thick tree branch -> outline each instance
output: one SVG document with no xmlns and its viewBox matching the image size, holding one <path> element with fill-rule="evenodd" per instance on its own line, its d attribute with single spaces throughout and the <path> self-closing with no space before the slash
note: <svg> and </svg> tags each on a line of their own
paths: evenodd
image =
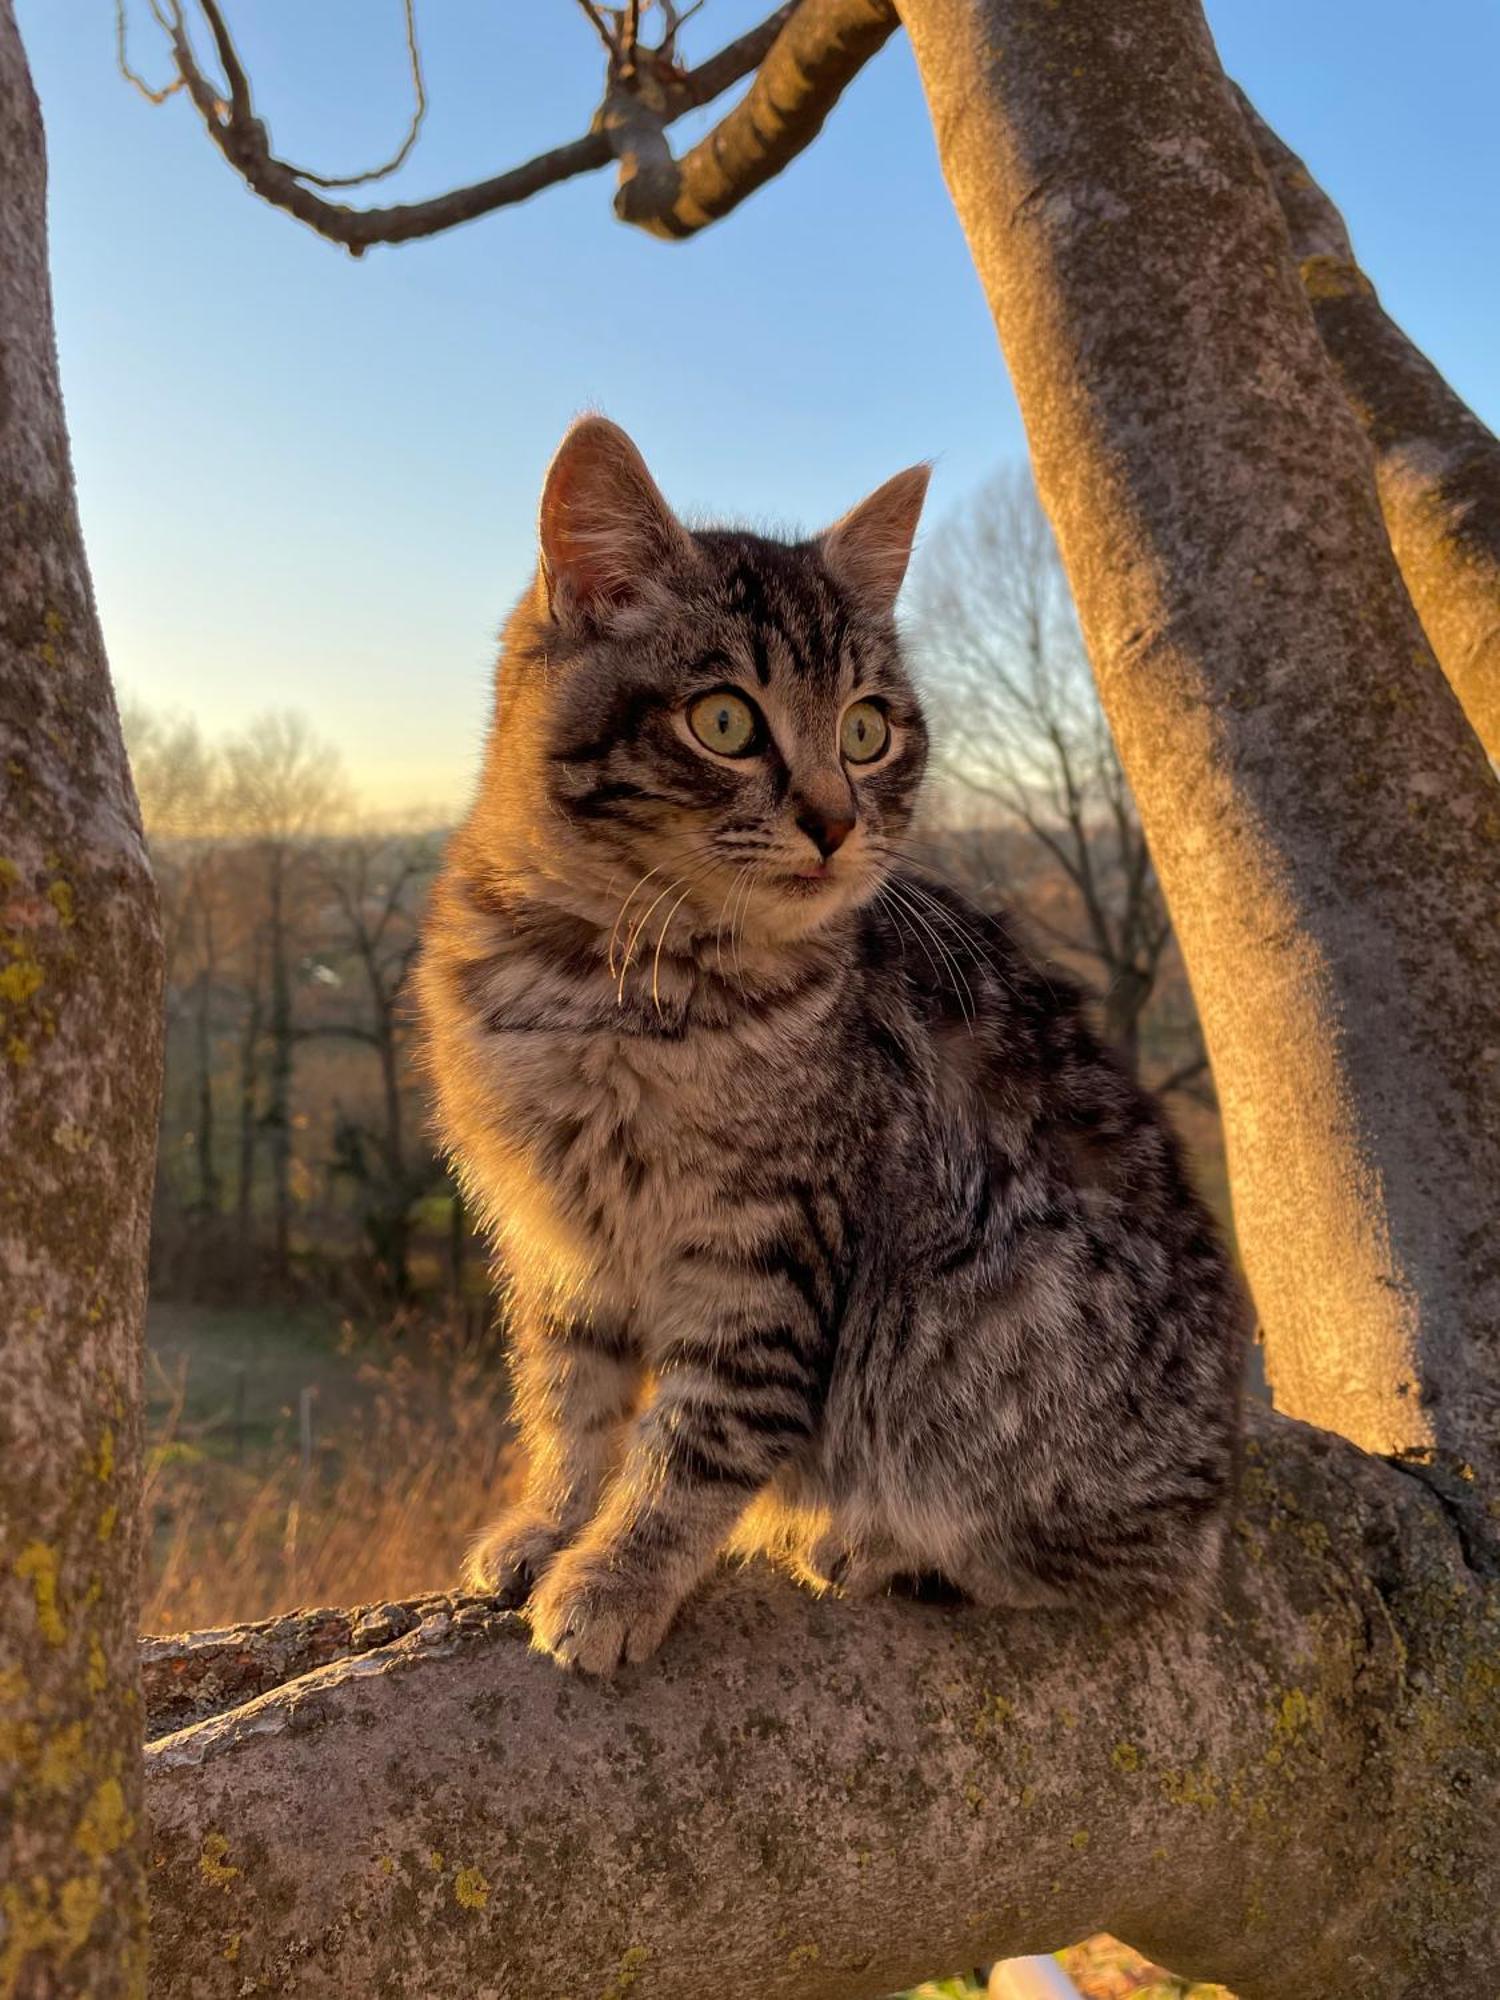
<svg viewBox="0 0 1500 2000">
<path fill-rule="evenodd" d="M 1299 158 L 1264 121 L 1241 91 L 1239 101 L 1286 218 L 1297 264 L 1321 337 L 1373 447 L 1382 509 L 1398 564 L 1439 662 L 1491 758 L 1500 759 L 1500 443 L 1386 313 L 1356 258 L 1342 216 Z"/>
<path fill-rule="evenodd" d="M 757 1570 L 722 1580 L 697 1602 L 659 1660 L 604 1687 L 568 1678 L 530 1651 L 514 1616 L 439 1602 L 394 1642 L 320 1666 L 242 1706 L 157 1740 L 148 1753 L 154 1900 L 153 1989 L 161 1995 L 586 1992 L 676 1997 L 702 1992 L 870 1994 L 1009 1953 L 1055 1947 L 1105 1924 L 1179 1970 L 1230 1981 L 1242 2000 L 1308 2000 L 1336 1989 L 1415 1995 L 1424 1976 L 1483 1990 L 1500 1952 L 1496 1683 L 1499 1600 L 1467 1567 L 1444 1507 L 1426 1487 L 1326 1434 L 1263 1416 L 1250 1442 L 1234 1566 L 1222 1600 L 1196 1620 L 1146 1618 L 1114 1631 L 1080 1618 L 815 1601 Z M 275 1624 L 242 1650 L 285 1645 Z"/>
<path fill-rule="evenodd" d="M 1259 1310 L 1278 1405 L 1376 1449 L 1429 1448 L 1500 1477 L 1500 1267 L 1489 1251 L 1500 1223 L 1500 1086 L 1492 996 L 1500 986 L 1495 779 L 1433 659 L 1393 560 L 1364 438 L 1309 318 L 1283 223 L 1195 0 L 1118 0 L 1109 8 L 1034 9 L 1022 0 L 902 0 L 949 183 L 1007 351 L 1039 486 L 1064 556 L 1097 678 L 1185 954 L 1224 1112 L 1239 1245 Z"/>
<path fill-rule="evenodd" d="M 211 0 L 205 11 L 225 75 L 228 97 L 200 68 L 191 46 L 180 5 L 174 6 L 170 40 L 179 76 L 219 151 L 253 191 L 357 256 L 375 244 L 401 242 L 432 235 L 521 201 L 577 175 L 607 166 L 618 155 L 603 122 L 588 134 L 490 179 L 419 202 L 361 211 L 327 199 L 308 186 L 295 167 L 273 154 L 265 125 L 255 111 L 249 83 L 221 13 Z M 797 7 L 789 0 L 758 25 L 692 71 L 671 71 L 660 120 L 665 125 L 710 102 L 758 66 Z"/>
</svg>

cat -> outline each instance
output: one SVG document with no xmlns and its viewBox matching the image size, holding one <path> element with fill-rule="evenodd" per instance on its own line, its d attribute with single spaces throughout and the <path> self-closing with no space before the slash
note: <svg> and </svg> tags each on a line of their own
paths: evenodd
<svg viewBox="0 0 1500 2000">
<path fill-rule="evenodd" d="M 902 857 L 927 753 L 927 731 L 893 618 L 928 480 L 925 466 L 897 475 L 816 539 L 789 544 L 738 531 L 689 531 L 672 512 L 626 433 L 595 415 L 570 429 L 544 481 L 538 572 L 504 631 L 495 712 L 476 803 L 448 850 L 428 921 L 417 986 L 441 1134 L 502 1265 L 518 1418 L 529 1464 L 524 1497 L 473 1549 L 469 1585 L 527 1609 L 535 1643 L 565 1664 L 599 1674 L 649 1656 L 724 1548 L 775 1550 L 813 1585 L 869 1594 L 918 1575 L 997 1607 L 1151 1603 L 1206 1590 L 1215 1572 L 1235 1451 L 1244 1308 L 1227 1259 L 1157 1107 L 1095 1039 L 1077 991 L 1027 955 L 1006 919 L 983 913 Z"/>
</svg>

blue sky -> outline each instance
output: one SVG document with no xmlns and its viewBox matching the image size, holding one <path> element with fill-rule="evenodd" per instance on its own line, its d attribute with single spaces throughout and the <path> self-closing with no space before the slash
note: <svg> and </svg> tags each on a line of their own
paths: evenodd
<svg viewBox="0 0 1500 2000">
<path fill-rule="evenodd" d="M 931 521 L 1025 446 L 989 319 L 943 188 L 909 50 L 898 36 L 857 82 L 810 153 L 726 222 L 686 245 L 662 245 L 612 221 L 608 176 L 587 177 L 436 240 L 350 258 L 252 197 L 224 166 L 181 98 L 153 110 L 117 76 L 109 0 L 17 0 L 49 131 L 54 268 L 62 368 L 90 555 L 116 679 L 130 695 L 231 731 L 268 707 L 295 706 L 335 743 L 372 807 L 460 807 L 477 761 L 497 625 L 528 573 L 536 484 L 571 413 L 600 406 L 633 430 L 670 498 L 682 508 L 813 528 L 914 458 L 937 459 Z M 1388 306 L 1488 422 L 1500 423 L 1500 123 L 1492 115 L 1500 26 L 1496 0 L 1209 0 L 1224 62 L 1336 195 Z M 487 174 L 585 130 L 599 78 L 595 44 L 573 0 L 418 0 L 431 110 L 408 169 L 371 198 L 407 199 Z M 354 171 L 391 150 L 406 118 L 400 0 L 225 0 L 279 151 L 329 172 Z M 757 19 L 769 0 L 708 0 L 685 40 L 694 61 Z M 133 0 L 133 53 L 141 68 L 166 73 L 144 0 Z"/>
</svg>

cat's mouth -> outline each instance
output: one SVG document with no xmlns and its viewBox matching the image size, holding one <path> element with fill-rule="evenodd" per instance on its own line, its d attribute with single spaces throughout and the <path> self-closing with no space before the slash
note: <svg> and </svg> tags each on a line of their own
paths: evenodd
<svg viewBox="0 0 1500 2000">
<path fill-rule="evenodd" d="M 833 868 L 825 861 L 808 864 L 786 873 L 781 878 L 782 886 L 794 895 L 808 895 L 833 882 L 835 877 Z"/>
</svg>

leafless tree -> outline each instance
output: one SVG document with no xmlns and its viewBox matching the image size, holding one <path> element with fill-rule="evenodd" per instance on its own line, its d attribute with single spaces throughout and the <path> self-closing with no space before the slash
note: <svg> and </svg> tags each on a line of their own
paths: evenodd
<svg viewBox="0 0 1500 2000">
<path fill-rule="evenodd" d="M 351 957 L 363 988 L 364 1005 L 356 1019 L 327 1021 L 316 1032 L 340 1034 L 368 1044 L 379 1062 L 383 1119 L 370 1160 L 363 1127 L 346 1117 L 341 1128 L 343 1169 L 356 1181 L 364 1206 L 364 1221 L 376 1259 L 390 1288 L 400 1297 L 409 1291 L 408 1252 L 412 1203 L 438 1178 L 430 1150 L 413 1153 L 406 1138 L 405 1096 L 410 1087 L 409 1020 L 406 1008 L 407 980 L 419 949 L 421 911 L 438 859 L 438 842 L 430 832 L 369 829 L 344 833 L 323 845 L 317 871 L 337 916 L 328 941 Z"/>
<path fill-rule="evenodd" d="M 299 920 L 315 872 L 314 835 L 327 830 L 346 807 L 346 792 L 336 752 L 316 739 L 301 716 L 282 713 L 264 716 L 225 748 L 225 809 L 229 823 L 257 856 L 263 900 L 262 931 L 266 987 L 264 1032 L 267 1049 L 264 1104 L 257 1122 L 268 1138 L 272 1189 L 272 1263 L 275 1279 L 284 1284 L 289 1276 L 292 1197 L 292 1074 L 299 1029 L 295 1008 Z M 242 1161 L 241 1202 L 246 1202 L 251 1158 Z M 247 1082 L 254 1070 L 253 1043 L 248 1042 Z M 258 980 L 250 1011 L 253 1019 L 259 1008 Z"/>
<path fill-rule="evenodd" d="M 217 1215 L 222 1201 L 217 1157 L 212 1020 L 220 973 L 222 873 L 222 773 L 219 759 L 192 718 L 160 718 L 136 703 L 122 709 L 122 728 L 150 845 L 153 870 L 161 900 L 166 950 L 168 1036 L 182 1011 L 189 1015 L 192 1029 L 195 1114 L 192 1144 L 197 1173 L 196 1205 L 201 1215 Z"/>
<path fill-rule="evenodd" d="M 1029 475 L 1022 468 L 998 475 L 961 515 L 934 530 L 917 562 L 909 594 L 910 635 L 933 708 L 941 777 L 954 794 L 957 818 L 978 836 L 980 860 L 993 845 L 996 875 L 1011 872 L 1017 831 L 1043 866 L 1023 899 L 1027 920 L 1053 945 L 1091 962 L 1103 988 L 1105 1031 L 1135 1070 L 1141 1065 L 1141 1028 L 1172 939 L 1171 923 L 1135 804 L 1098 699 L 1064 571 Z M 1198 1076 L 1206 1065 L 1200 1050 L 1156 1080 L 1174 1088 Z M 1060 876 L 1068 891 L 1060 909 L 1047 892 Z"/>
</svg>

